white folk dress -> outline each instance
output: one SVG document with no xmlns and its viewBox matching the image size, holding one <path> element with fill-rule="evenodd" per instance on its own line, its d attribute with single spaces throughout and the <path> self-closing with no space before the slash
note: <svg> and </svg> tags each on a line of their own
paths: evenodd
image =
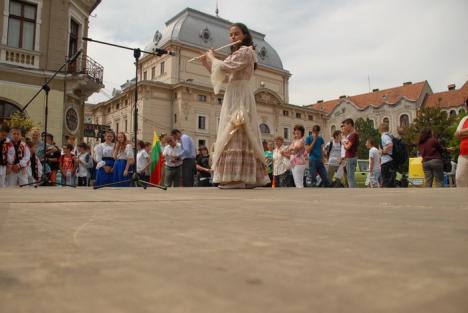
<svg viewBox="0 0 468 313">
<path fill-rule="evenodd" d="M 214 60 L 212 66 L 212 82 L 217 95 L 222 84 L 227 82 L 227 86 L 223 101 L 216 141 L 214 148 L 212 167 L 214 172 L 213 183 L 219 183 L 241 182 L 248 184 L 262 186 L 270 182 L 264 161 L 264 154 L 261 143 L 257 114 L 255 98 L 250 86 L 250 81 L 253 76 L 256 59 L 255 51 L 250 47 L 243 46 L 223 61 Z"/>
</svg>

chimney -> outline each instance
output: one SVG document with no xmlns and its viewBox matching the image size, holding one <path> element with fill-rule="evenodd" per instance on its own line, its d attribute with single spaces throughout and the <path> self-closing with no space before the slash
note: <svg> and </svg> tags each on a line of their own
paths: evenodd
<svg viewBox="0 0 468 313">
<path fill-rule="evenodd" d="M 455 84 L 451 84 L 449 85 L 448 86 L 448 90 L 451 91 L 456 89 L 456 85 Z"/>
<path fill-rule="evenodd" d="M 345 99 L 346 97 L 346 95 L 342 95 L 338 98 L 341 99 Z"/>
<path fill-rule="evenodd" d="M 403 86 L 412 85 L 412 82 L 410 81 L 406 82 L 405 83 L 404 81 Z"/>
<path fill-rule="evenodd" d="M 317 103 L 319 104 L 325 102 L 322 100 L 318 100 Z"/>
<path fill-rule="evenodd" d="M 375 89 L 373 89 L 372 92 L 378 92 L 380 90 L 377 88 Z"/>
</svg>

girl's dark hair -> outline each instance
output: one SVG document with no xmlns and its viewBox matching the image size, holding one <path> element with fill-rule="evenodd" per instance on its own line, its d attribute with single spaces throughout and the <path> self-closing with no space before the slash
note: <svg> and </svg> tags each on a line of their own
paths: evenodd
<svg viewBox="0 0 468 313">
<path fill-rule="evenodd" d="M 140 149 L 145 149 L 146 144 L 145 143 L 145 142 L 140 140 L 139 142 L 138 140 L 138 145 Z"/>
<path fill-rule="evenodd" d="M 303 137 L 305 133 L 305 128 L 301 125 L 295 125 L 293 129 L 294 131 L 299 130 L 301 132 L 301 136 Z"/>
<path fill-rule="evenodd" d="M 371 137 L 367 139 L 367 140 L 371 146 L 375 147 L 376 145 L 376 140 L 373 138 Z"/>
<path fill-rule="evenodd" d="M 238 27 L 242 32 L 245 36 L 241 44 L 237 45 L 231 46 L 231 53 L 233 53 L 238 50 L 243 46 L 252 46 L 255 51 L 255 48 L 252 35 L 250 31 L 246 25 L 242 23 L 235 23 L 230 26 L 231 27 Z M 254 64 L 254 69 L 257 69 L 257 63 Z"/>
<path fill-rule="evenodd" d="M 432 130 L 429 128 L 424 128 L 420 133 L 419 140 L 419 144 L 424 144 L 428 139 L 432 137 Z"/>
<path fill-rule="evenodd" d="M 341 131 L 339 130 L 335 130 L 333 134 L 333 136 L 334 138 L 340 136 L 341 135 Z"/>
</svg>

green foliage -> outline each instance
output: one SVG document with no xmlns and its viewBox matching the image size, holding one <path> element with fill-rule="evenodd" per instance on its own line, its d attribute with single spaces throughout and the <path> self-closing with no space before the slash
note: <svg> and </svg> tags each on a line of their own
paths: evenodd
<svg viewBox="0 0 468 313">
<path fill-rule="evenodd" d="M 437 137 L 443 146 L 447 147 L 453 138 L 454 132 L 452 128 L 458 118 L 450 116 L 439 108 L 422 108 L 417 113 L 417 117 L 406 131 L 402 135 L 403 139 L 408 145 L 411 157 L 417 155 L 419 136 L 421 131 L 426 128 L 432 129 L 434 136 Z"/>
<path fill-rule="evenodd" d="M 26 134 L 33 128 L 34 124 L 31 118 L 26 117 L 24 113 L 20 112 L 15 112 L 11 114 L 8 124 L 10 128 L 17 127 L 21 129 L 23 137 Z"/>
<path fill-rule="evenodd" d="M 357 157 L 360 159 L 368 159 L 368 155 L 369 155 L 367 147 L 365 146 L 367 138 L 373 138 L 378 148 L 380 141 L 380 135 L 378 131 L 374 128 L 373 121 L 368 119 L 358 118 L 355 123 L 355 128 L 359 135 L 359 143 L 357 153 Z"/>
</svg>

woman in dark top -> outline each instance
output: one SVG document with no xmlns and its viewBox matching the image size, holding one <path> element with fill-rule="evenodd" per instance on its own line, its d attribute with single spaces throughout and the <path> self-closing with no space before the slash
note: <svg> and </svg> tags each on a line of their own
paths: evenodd
<svg viewBox="0 0 468 313">
<path fill-rule="evenodd" d="M 209 163 L 209 156 L 208 149 L 203 146 L 199 148 L 199 153 L 196 158 L 196 164 L 198 183 L 198 187 L 210 187 L 211 185 L 211 171 L 212 173 Z"/>
<path fill-rule="evenodd" d="M 419 145 L 419 151 L 420 155 L 423 159 L 423 168 L 425 176 L 425 187 L 432 187 L 434 178 L 436 183 L 436 187 L 443 187 L 444 176 L 443 171 L 442 150 L 443 150 L 440 144 L 437 139 L 433 135 L 431 129 L 423 129 L 420 134 Z"/>
</svg>

